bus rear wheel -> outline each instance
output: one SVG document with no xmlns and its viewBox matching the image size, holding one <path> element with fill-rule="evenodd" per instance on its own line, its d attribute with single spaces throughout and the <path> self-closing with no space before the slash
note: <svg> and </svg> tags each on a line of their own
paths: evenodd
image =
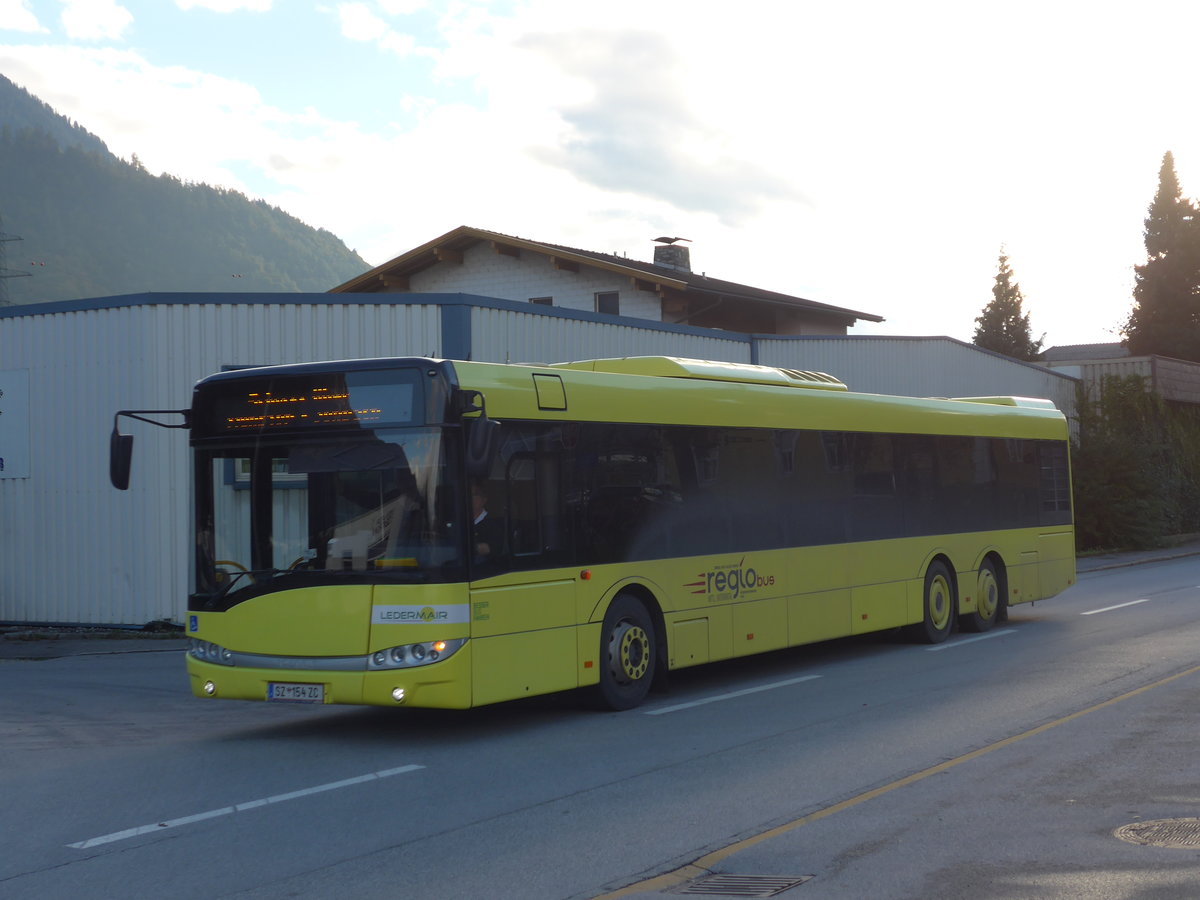
<svg viewBox="0 0 1200 900">
<path fill-rule="evenodd" d="M 928 566 L 924 582 L 924 610 L 923 621 L 913 627 L 913 633 L 918 639 L 931 644 L 942 643 L 950 634 L 953 627 L 956 602 L 953 578 L 947 566 L 938 559 Z"/>
<path fill-rule="evenodd" d="M 991 629 L 998 619 L 1004 597 L 1001 590 L 1000 582 L 995 565 L 991 560 L 985 560 L 977 573 L 976 597 L 976 610 L 963 618 L 961 624 L 966 631 L 981 633 Z"/>
<path fill-rule="evenodd" d="M 654 678 L 657 654 L 656 636 L 653 620 L 642 601 L 630 593 L 620 593 L 614 599 L 605 616 L 602 628 L 600 654 L 600 681 L 596 692 L 600 707 L 612 710 L 626 710 L 637 706 L 645 699 Z"/>
</svg>

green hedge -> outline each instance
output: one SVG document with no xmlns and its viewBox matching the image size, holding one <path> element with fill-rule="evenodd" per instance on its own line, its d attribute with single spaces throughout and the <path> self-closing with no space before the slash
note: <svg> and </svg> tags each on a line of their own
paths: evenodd
<svg viewBox="0 0 1200 900">
<path fill-rule="evenodd" d="M 1072 452 L 1077 548 L 1081 550 L 1150 548 L 1163 545 L 1171 535 L 1200 531 L 1200 419 L 1191 408 L 1173 406 L 1149 391 L 1145 379 L 1139 376 L 1106 376 L 1098 399 L 1081 391 L 1078 401 L 1079 431 Z"/>
</svg>

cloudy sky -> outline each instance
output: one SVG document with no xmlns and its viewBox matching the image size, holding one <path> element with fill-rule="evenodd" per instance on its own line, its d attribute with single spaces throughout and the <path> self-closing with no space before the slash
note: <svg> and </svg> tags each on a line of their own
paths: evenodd
<svg viewBox="0 0 1200 900">
<path fill-rule="evenodd" d="M 648 260 L 655 235 L 691 237 L 693 267 L 714 276 L 883 315 L 886 323 L 857 326 L 853 333 L 946 334 L 968 341 L 991 292 L 1001 248 L 1006 248 L 1037 334 L 1049 345 L 1114 340 L 1131 307 L 1132 267 L 1145 257 L 1141 231 L 1164 151 L 1173 151 L 1185 194 L 1200 195 L 1200 124 L 1195 97 L 1200 5 L 1193 2 L 896 2 L 533 0 L 0 0 L 0 72 L 149 170 L 240 190 L 333 232 L 375 266 L 460 224 Z"/>
</svg>

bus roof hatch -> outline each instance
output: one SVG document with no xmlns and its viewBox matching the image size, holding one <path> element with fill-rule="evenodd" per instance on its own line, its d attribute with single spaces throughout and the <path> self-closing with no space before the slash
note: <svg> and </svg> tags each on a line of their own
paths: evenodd
<svg viewBox="0 0 1200 900">
<path fill-rule="evenodd" d="M 823 390 L 847 391 L 846 385 L 832 376 L 823 373 L 738 363 L 659 356 L 645 356 L 577 361 L 555 364 L 556 368 L 573 369 L 618 374 L 640 375 L 800 387 Z"/>
<path fill-rule="evenodd" d="M 1029 409 L 1057 410 L 1057 406 L 1051 400 L 1021 397 L 1001 396 L 994 397 L 969 397 L 949 398 L 957 401 L 981 403 Z"/>
</svg>

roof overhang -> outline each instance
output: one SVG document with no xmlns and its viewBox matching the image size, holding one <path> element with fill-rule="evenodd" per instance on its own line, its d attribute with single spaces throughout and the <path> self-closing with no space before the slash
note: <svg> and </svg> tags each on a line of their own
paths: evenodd
<svg viewBox="0 0 1200 900">
<path fill-rule="evenodd" d="M 556 269 L 576 273 L 584 266 L 613 272 L 630 279 L 633 287 L 660 292 L 667 290 L 688 290 L 688 283 L 685 279 L 654 276 L 634 267 L 621 265 L 619 260 L 602 260 L 561 247 L 549 247 L 542 243 L 465 226 L 461 226 L 332 289 L 330 293 L 357 293 L 393 290 L 408 290 L 410 276 L 443 262 L 462 264 L 465 251 L 481 243 L 488 243 L 496 254 L 519 258 L 523 252 L 548 257 Z"/>
<path fill-rule="evenodd" d="M 462 264 L 465 252 L 484 242 L 497 254 L 517 258 L 526 253 L 548 258 L 555 269 L 574 273 L 585 267 L 613 273 L 627 280 L 633 289 L 655 293 L 663 300 L 712 302 L 718 304 L 728 300 L 755 305 L 767 305 L 827 318 L 849 327 L 857 321 L 883 322 L 882 316 L 821 303 L 790 295 L 753 288 L 691 272 L 674 273 L 667 268 L 633 260 L 626 263 L 618 256 L 577 250 L 466 226 L 460 226 L 332 289 L 329 293 L 369 293 L 411 290 L 411 277 L 439 263 Z"/>
</svg>

